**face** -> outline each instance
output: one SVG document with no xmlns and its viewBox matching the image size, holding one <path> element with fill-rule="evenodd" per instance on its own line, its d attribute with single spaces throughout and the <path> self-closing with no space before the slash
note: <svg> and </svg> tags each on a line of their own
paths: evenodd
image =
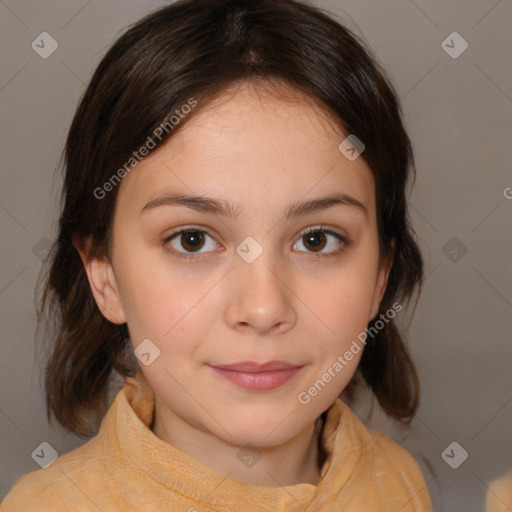
<svg viewBox="0 0 512 512">
<path fill-rule="evenodd" d="M 337 149 L 345 137 L 315 106 L 304 101 L 289 102 L 244 86 L 235 94 L 224 95 L 196 115 L 159 150 L 141 162 L 121 183 L 115 211 L 111 262 L 96 261 L 89 274 L 95 297 L 104 315 L 115 323 L 127 323 L 134 349 L 145 340 L 145 363 L 139 366 L 156 393 L 157 406 L 169 411 L 187 425 L 237 445 L 273 446 L 288 441 L 313 423 L 334 401 L 354 375 L 362 350 L 340 367 L 336 365 L 377 312 L 385 288 L 389 265 L 379 265 L 375 194 L 371 171 L 361 157 L 351 162 Z M 176 201 L 177 195 L 203 197 Z M 308 392 L 321 379 L 323 384 Z"/>
</svg>

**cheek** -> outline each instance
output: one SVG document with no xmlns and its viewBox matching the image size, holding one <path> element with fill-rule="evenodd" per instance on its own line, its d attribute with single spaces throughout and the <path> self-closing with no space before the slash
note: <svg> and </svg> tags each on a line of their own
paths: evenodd
<svg viewBox="0 0 512 512">
<path fill-rule="evenodd" d="M 164 354 L 168 350 L 173 351 L 173 360 L 179 358 L 179 354 L 185 354 L 195 350 L 199 340 L 204 339 L 212 319 L 215 315 L 211 308 L 212 302 L 205 296 L 218 279 L 205 279 L 194 277 L 192 273 L 187 278 L 187 269 L 179 272 L 169 266 L 141 265 L 136 260 L 132 260 L 130 265 L 125 265 L 122 284 L 120 289 L 130 334 L 135 345 L 143 339 L 148 338 L 155 342 Z"/>
<path fill-rule="evenodd" d="M 132 339 L 136 343 L 138 339 L 151 338 L 160 338 L 175 325 L 185 312 L 188 302 L 184 296 L 186 289 L 180 282 L 178 278 L 164 272 L 157 266 L 148 262 L 142 263 L 135 253 L 128 257 L 124 257 L 118 261 L 118 275 L 117 282 L 121 300 Z"/>
<path fill-rule="evenodd" d="M 311 317 L 311 322 L 317 322 L 319 331 L 325 333 L 327 339 L 332 339 L 334 344 L 357 334 L 366 328 L 368 322 L 375 289 L 375 274 L 374 269 L 364 265 L 347 265 L 341 266 L 337 272 L 332 272 L 323 279 L 316 282 L 316 286 L 312 288 L 310 280 L 302 286 L 301 296 L 307 298 L 303 301 L 306 308 L 315 314 L 307 313 Z"/>
</svg>

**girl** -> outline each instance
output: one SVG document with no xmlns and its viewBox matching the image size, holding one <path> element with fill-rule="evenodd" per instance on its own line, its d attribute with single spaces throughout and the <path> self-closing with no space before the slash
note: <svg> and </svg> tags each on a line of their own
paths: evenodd
<svg viewBox="0 0 512 512">
<path fill-rule="evenodd" d="M 418 378 L 394 320 L 422 283 L 423 262 L 408 221 L 405 191 L 414 160 L 394 90 L 366 48 L 354 35 L 320 10 L 292 0 L 182 0 L 157 11 L 137 23 L 116 42 L 99 65 L 76 112 L 65 147 L 64 205 L 39 313 L 39 321 L 56 322 L 52 353 L 46 369 L 47 408 L 65 428 L 81 436 L 96 435 L 82 446 L 56 459 L 49 467 L 24 475 L 4 500 L 1 511 L 304 511 L 430 511 L 428 488 L 413 457 L 391 439 L 366 427 L 339 397 L 352 395 L 356 385 L 365 382 L 388 415 L 407 424 L 413 418 L 419 401 Z M 116 374 L 126 379 L 121 389 L 114 387 Z"/>
</svg>

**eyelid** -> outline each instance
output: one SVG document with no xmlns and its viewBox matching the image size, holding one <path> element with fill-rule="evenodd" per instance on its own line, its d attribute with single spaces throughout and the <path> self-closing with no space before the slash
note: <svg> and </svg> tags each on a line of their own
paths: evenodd
<svg viewBox="0 0 512 512">
<path fill-rule="evenodd" d="M 334 228 L 328 228 L 330 227 L 324 224 L 320 224 L 322 225 L 317 225 L 306 228 L 302 231 L 300 232 L 299 237 L 299 238 L 303 236 L 312 232 L 316 232 L 321 231 L 327 233 L 336 235 L 342 239 L 346 240 L 346 236 L 342 235 L 342 234 L 337 232 Z"/>
<path fill-rule="evenodd" d="M 178 228 L 165 238 L 168 240 L 175 236 L 184 232 L 192 232 L 196 231 L 200 232 L 204 232 L 206 233 L 213 238 L 214 238 L 214 236 L 210 230 L 210 229 L 204 226 L 196 225 L 190 224 L 192 225 L 188 225 Z"/>
</svg>

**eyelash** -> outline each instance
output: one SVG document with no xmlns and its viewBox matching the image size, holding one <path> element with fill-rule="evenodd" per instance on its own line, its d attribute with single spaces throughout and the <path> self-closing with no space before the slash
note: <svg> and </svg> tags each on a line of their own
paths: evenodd
<svg viewBox="0 0 512 512">
<path fill-rule="evenodd" d="M 310 256 L 316 259 L 335 257 L 345 250 L 350 244 L 349 240 L 345 237 L 334 231 L 328 229 L 324 229 L 324 226 L 314 226 L 316 227 L 308 228 L 302 232 L 298 238 L 298 240 L 311 233 L 315 233 L 322 232 L 326 234 L 335 236 L 342 244 L 340 248 L 329 253 L 309 253 Z M 215 238 L 205 230 L 194 226 L 187 226 L 176 231 L 163 240 L 163 245 L 174 255 L 187 260 L 201 260 L 206 253 L 183 253 L 174 249 L 168 245 L 171 240 L 184 233 L 196 232 L 205 233 L 213 239 Z"/>
</svg>

